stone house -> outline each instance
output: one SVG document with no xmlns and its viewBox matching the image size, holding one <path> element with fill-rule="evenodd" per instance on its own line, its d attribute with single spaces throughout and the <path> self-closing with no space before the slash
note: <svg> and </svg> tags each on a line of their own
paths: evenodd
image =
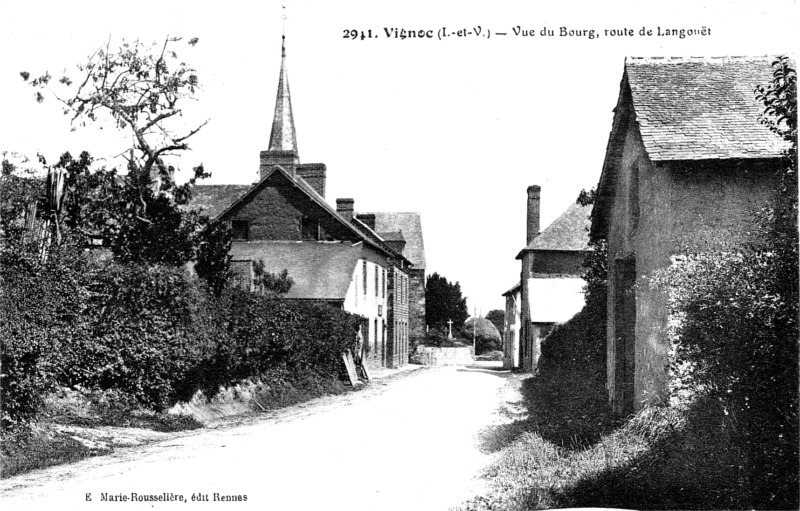
<svg viewBox="0 0 800 511">
<path fill-rule="evenodd" d="M 591 235 L 608 240 L 608 272 L 607 386 L 612 407 L 622 414 L 665 399 L 668 366 L 667 299 L 664 293 L 649 286 L 646 279 L 671 264 L 671 256 L 682 253 L 733 249 L 745 240 L 754 223 L 752 213 L 774 194 L 775 170 L 785 144 L 757 120 L 764 107 L 754 97 L 754 87 L 771 81 L 771 57 L 744 58 L 627 58 L 592 216 Z"/>
<path fill-rule="evenodd" d="M 511 369 L 518 368 L 527 372 L 535 371 L 538 363 L 541 342 L 550 332 L 555 325 L 567 321 L 584 307 L 583 282 L 581 276 L 584 272 L 583 262 L 588 250 L 588 232 L 590 208 L 573 203 L 543 231 L 539 231 L 541 187 L 534 185 L 527 188 L 527 206 L 526 245 L 515 258 L 521 261 L 520 282 L 504 294 L 506 298 L 506 307 L 504 351 L 504 367 Z"/>
<path fill-rule="evenodd" d="M 519 351 L 520 333 L 520 313 L 521 285 L 518 281 L 514 286 L 502 295 L 505 299 L 505 306 L 503 344 L 503 354 L 504 352 L 503 365 L 503 369 L 514 369 L 520 367 Z"/>
<path fill-rule="evenodd" d="M 275 111 L 268 150 L 260 152 L 259 181 L 252 185 L 197 185 L 191 207 L 199 208 L 216 223 L 223 222 L 229 225 L 233 238 L 231 250 L 233 272 L 239 286 L 253 289 L 254 263 L 263 262 L 265 271 L 277 273 L 287 270 L 294 283 L 284 299 L 323 301 L 362 316 L 361 333 L 368 364 L 374 367 L 397 367 L 408 363 L 409 307 L 409 274 L 411 263 L 397 246 L 353 215 L 353 199 L 337 199 L 338 211 L 325 201 L 326 165 L 300 163 L 283 51 Z"/>
<path fill-rule="evenodd" d="M 390 247 L 405 257 L 412 264 L 408 270 L 409 338 L 413 340 L 422 340 L 426 334 L 425 299 L 425 279 L 426 261 L 421 216 L 418 212 L 374 212 L 372 213 L 357 213 L 356 217 L 373 231 L 377 232 Z"/>
</svg>

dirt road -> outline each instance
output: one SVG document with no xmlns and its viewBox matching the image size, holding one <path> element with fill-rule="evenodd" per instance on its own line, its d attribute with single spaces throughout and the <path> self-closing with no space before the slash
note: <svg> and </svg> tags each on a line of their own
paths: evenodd
<svg viewBox="0 0 800 511">
<path fill-rule="evenodd" d="M 445 510 L 480 492 L 479 470 L 489 462 L 489 457 L 477 451 L 477 434 L 483 427 L 503 420 L 497 414 L 507 373 L 480 368 L 447 367 L 421 369 L 372 382 L 367 390 L 318 400 L 265 415 L 216 425 L 211 429 L 176 434 L 154 445 L 120 450 L 112 455 L 0 481 L 0 505 L 4 509 L 181 509 L 369 510 L 388 509 Z"/>
</svg>

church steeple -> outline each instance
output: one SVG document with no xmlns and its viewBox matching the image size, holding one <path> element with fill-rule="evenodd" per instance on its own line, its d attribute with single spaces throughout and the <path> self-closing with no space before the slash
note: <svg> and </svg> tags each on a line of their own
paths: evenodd
<svg viewBox="0 0 800 511">
<path fill-rule="evenodd" d="M 280 73 L 274 115 L 269 145 L 269 151 L 289 151 L 294 152 L 296 157 L 298 152 L 295 128 L 293 117 L 288 77 L 286 70 L 286 63 L 285 36 L 282 36 L 282 55 Z"/>
<path fill-rule="evenodd" d="M 282 52 L 280 73 L 274 114 L 268 150 L 261 152 L 260 176 L 263 177 L 267 171 L 276 165 L 281 165 L 284 169 L 294 172 L 296 167 L 299 163 L 299 158 L 295 128 L 291 104 L 291 100 L 286 65 L 285 34 L 282 38 Z"/>
</svg>

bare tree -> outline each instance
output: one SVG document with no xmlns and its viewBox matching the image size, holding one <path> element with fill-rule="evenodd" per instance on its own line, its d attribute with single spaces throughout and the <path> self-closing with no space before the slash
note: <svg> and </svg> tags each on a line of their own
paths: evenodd
<svg viewBox="0 0 800 511">
<path fill-rule="evenodd" d="M 119 48 L 112 49 L 111 40 L 94 52 L 85 63 L 77 65 L 78 80 L 74 80 L 65 74 L 58 81 L 57 87 L 66 91 L 58 92 L 51 86 L 52 76 L 48 73 L 29 81 L 34 88 L 37 101 L 42 102 L 45 97 L 42 91 L 48 88 L 64 106 L 64 113 L 71 116 L 73 129 L 96 121 L 104 115 L 110 116 L 120 130 L 130 130 L 135 143 L 127 156 L 129 170 L 135 173 L 137 185 L 149 185 L 157 180 L 171 186 L 171 172 L 164 158 L 189 149 L 188 140 L 207 124 L 207 120 L 188 129 L 181 121 L 185 101 L 193 99 L 198 89 L 198 78 L 195 69 L 179 59 L 176 48 L 183 38 L 169 36 L 161 43 L 145 44 L 137 40 L 131 43 L 123 41 Z M 187 42 L 193 48 L 199 39 L 193 38 Z M 27 81 L 31 73 L 21 72 L 22 78 Z"/>
</svg>

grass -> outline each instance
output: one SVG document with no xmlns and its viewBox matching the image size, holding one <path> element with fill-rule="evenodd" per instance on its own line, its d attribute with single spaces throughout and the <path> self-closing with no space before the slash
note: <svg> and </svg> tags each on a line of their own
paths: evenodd
<svg viewBox="0 0 800 511">
<path fill-rule="evenodd" d="M 541 370 L 536 376 L 518 377 L 522 400 L 506 411 L 512 422 L 486 430 L 481 436 L 484 451 L 497 453 L 497 459 L 482 474 L 489 482 L 490 491 L 466 503 L 463 508 L 470 511 L 497 509 L 520 510 L 565 507 L 610 507 L 632 509 L 798 509 L 796 453 L 788 458 L 789 473 L 762 474 L 753 470 L 752 451 L 718 402 L 698 402 L 692 409 L 680 411 L 668 407 L 646 409 L 621 421 L 608 411 L 602 375 L 588 367 L 564 365 Z"/>
<path fill-rule="evenodd" d="M 30 432 L 4 433 L 2 440 L 2 478 L 6 478 L 35 470 L 68 463 L 73 463 L 91 457 L 111 453 L 113 449 L 103 448 L 90 448 L 66 434 L 44 430 Z"/>
<path fill-rule="evenodd" d="M 0 444 L 0 477 L 6 478 L 43 468 L 80 461 L 92 457 L 108 454 L 114 451 L 113 442 L 82 442 L 74 438 L 73 433 L 60 432 L 57 425 L 72 426 L 83 428 L 99 428 L 107 426 L 126 428 L 136 428 L 165 433 L 203 428 L 203 424 L 190 415 L 178 415 L 144 410 L 120 393 L 109 391 L 78 392 L 74 390 L 60 389 L 48 397 L 39 422 L 30 428 L 13 432 L 4 430 Z M 299 377 L 274 377 L 254 398 L 262 411 L 278 409 L 321 396 L 346 392 L 347 388 L 341 382 L 312 374 Z"/>
<path fill-rule="evenodd" d="M 137 428 L 166 433 L 201 428 L 202 424 L 190 416 L 159 413 L 141 409 L 121 394 L 110 391 L 81 392 L 62 388 L 48 396 L 39 422 L 27 428 L 21 428 L 15 431 L 4 431 L 0 443 L 0 459 L 2 463 L 2 478 L 7 478 L 41 468 L 70 463 L 113 452 L 113 442 L 82 442 L 76 438 L 76 433 L 60 431 L 58 426 L 74 426 L 80 428 L 99 428 L 104 427 Z"/>
</svg>

